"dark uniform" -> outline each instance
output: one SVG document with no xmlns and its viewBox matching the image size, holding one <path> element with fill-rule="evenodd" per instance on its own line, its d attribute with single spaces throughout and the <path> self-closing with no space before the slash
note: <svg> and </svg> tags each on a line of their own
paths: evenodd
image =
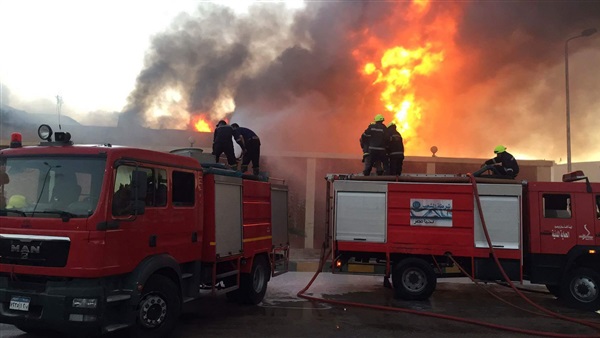
<svg viewBox="0 0 600 338">
<path fill-rule="evenodd" d="M 259 169 L 260 147 L 261 145 L 260 140 L 256 133 L 249 129 L 244 127 L 240 127 L 235 123 L 231 125 L 234 129 L 234 137 L 242 149 L 243 153 L 241 172 L 246 172 L 248 168 L 248 164 L 252 162 L 253 175 L 259 175 Z"/>
<path fill-rule="evenodd" d="M 377 175 L 382 175 L 387 168 L 386 143 L 387 128 L 381 120 L 368 126 L 363 135 L 368 142 L 368 148 L 369 156 L 365 160 L 365 165 L 363 173 L 365 176 L 369 176 L 374 164 L 376 167 Z M 377 163 L 383 163 L 383 168 L 378 167 Z"/>
<path fill-rule="evenodd" d="M 219 121 L 215 130 L 213 140 L 213 152 L 212 152 L 215 156 L 217 164 L 219 162 L 220 156 L 224 153 L 227 158 L 227 162 L 230 167 L 233 167 L 237 165 L 237 162 L 235 156 L 233 144 L 233 128 L 224 121 Z"/>
<path fill-rule="evenodd" d="M 509 153 L 505 151 L 497 153 L 496 157 L 488 160 L 485 163 L 494 173 L 501 176 L 505 176 L 511 178 L 515 178 L 519 172 L 519 166 L 514 156 Z M 496 165 L 500 163 L 502 165 Z"/>
<path fill-rule="evenodd" d="M 388 128 L 388 135 L 389 139 L 387 147 L 390 165 L 390 175 L 401 175 L 402 171 L 403 164 L 404 158 L 404 149 L 403 140 L 401 134 L 397 130 L 395 124 L 391 124 Z"/>
</svg>

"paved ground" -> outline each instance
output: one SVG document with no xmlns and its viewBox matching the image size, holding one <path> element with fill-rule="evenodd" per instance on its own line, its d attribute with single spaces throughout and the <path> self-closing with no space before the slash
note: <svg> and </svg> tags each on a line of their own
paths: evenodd
<svg viewBox="0 0 600 338">
<path fill-rule="evenodd" d="M 453 320 L 434 318 L 422 314 L 455 316 L 514 328 L 549 332 L 553 334 L 600 336 L 600 332 L 579 324 L 532 314 L 509 306 L 490 296 L 481 288 L 463 279 L 440 280 L 437 290 L 429 301 L 400 301 L 393 298 L 392 290 L 382 287 L 382 277 L 368 276 L 320 274 L 307 294 L 329 300 L 361 303 L 417 312 L 422 315 L 369 309 L 369 308 L 309 301 L 296 297 L 296 293 L 306 285 L 314 274 L 309 272 L 291 272 L 272 279 L 264 301 L 258 306 L 240 306 L 226 301 L 225 297 L 206 299 L 191 304 L 180 320 L 174 338 L 201 337 L 205 338 L 218 337 L 391 337 L 405 336 L 412 337 L 524 337 L 531 336 L 508 331 L 498 330 Z M 535 302 L 563 315 L 600 322 L 599 314 L 564 308 L 553 296 L 542 292 L 545 288 L 537 286 L 528 286 L 539 293 L 527 293 Z M 486 284 L 483 288 L 493 291 L 506 300 L 532 310 L 509 289 L 495 284 Z M 0 338 L 31 337 L 11 326 L 0 324 Z M 113 337 L 125 337 L 122 333 Z"/>
</svg>

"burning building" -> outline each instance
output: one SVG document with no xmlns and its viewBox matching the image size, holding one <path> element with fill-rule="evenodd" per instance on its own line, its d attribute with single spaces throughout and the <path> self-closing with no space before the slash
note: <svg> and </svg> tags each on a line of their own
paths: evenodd
<svg viewBox="0 0 600 338">
<path fill-rule="evenodd" d="M 375 114 L 383 113 L 387 123 L 395 121 L 404 138 L 408 155 L 427 155 L 432 144 L 440 145 L 441 156 L 465 157 L 486 156 L 497 143 L 507 144 L 513 153 L 522 158 L 564 158 L 564 56 L 565 39 L 599 22 L 600 2 L 441 2 L 416 0 L 397 2 L 308 2 L 301 10 L 287 11 L 284 4 L 254 4 L 242 15 L 220 5 L 202 4 L 194 15 L 181 15 L 167 31 L 155 36 L 124 115 L 146 127 L 210 130 L 220 118 L 247 125 L 262 135 L 266 147 L 283 151 L 324 151 L 336 153 L 354 153 L 358 151 L 358 138 Z M 575 158 L 600 157 L 599 139 L 590 124 L 600 105 L 590 89 L 600 85 L 596 71 L 585 72 L 600 55 L 597 37 L 578 40 L 572 47 L 572 98 L 574 142 L 578 147 Z"/>
</svg>

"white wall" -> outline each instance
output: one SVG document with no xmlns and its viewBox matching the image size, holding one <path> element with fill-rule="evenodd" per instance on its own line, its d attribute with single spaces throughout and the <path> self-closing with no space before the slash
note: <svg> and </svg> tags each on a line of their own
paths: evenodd
<svg viewBox="0 0 600 338">
<path fill-rule="evenodd" d="M 578 170 L 582 170 L 591 182 L 600 182 L 600 160 L 595 162 L 588 162 L 572 163 L 572 171 Z M 562 181 L 562 175 L 567 172 L 567 164 L 557 164 L 552 167 L 552 181 Z"/>
</svg>

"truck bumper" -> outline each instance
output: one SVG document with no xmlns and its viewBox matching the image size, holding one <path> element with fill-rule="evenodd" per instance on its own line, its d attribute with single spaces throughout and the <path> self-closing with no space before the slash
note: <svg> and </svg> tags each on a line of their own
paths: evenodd
<svg viewBox="0 0 600 338">
<path fill-rule="evenodd" d="M 103 333 L 126 327 L 127 319 L 131 320 L 131 315 L 127 315 L 128 302 L 122 301 L 130 298 L 125 295 L 107 297 L 107 292 L 102 280 L 94 279 L 95 280 L 76 279 L 65 281 L 17 281 L 7 276 L 0 276 L 0 322 L 23 327 L 48 329 L 73 335 L 81 335 L 85 336 Z M 109 299 L 116 299 L 117 301 L 109 303 Z M 75 306 L 82 303 L 86 306 Z"/>
</svg>

